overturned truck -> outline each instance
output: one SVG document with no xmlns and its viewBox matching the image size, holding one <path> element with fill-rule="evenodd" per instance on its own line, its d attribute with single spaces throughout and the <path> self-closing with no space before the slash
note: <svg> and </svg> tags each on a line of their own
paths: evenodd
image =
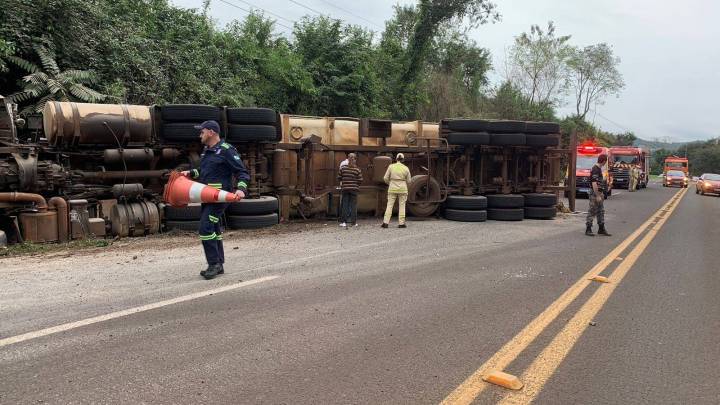
<svg viewBox="0 0 720 405">
<path fill-rule="evenodd" d="M 382 178 L 395 153 L 402 152 L 413 175 L 409 188 L 408 213 L 418 217 L 434 216 L 450 197 L 552 192 L 560 189 L 560 163 L 568 151 L 558 148 L 559 130 L 555 124 L 457 119 L 444 120 L 440 123 L 400 122 L 362 118 L 314 117 L 280 114 L 270 109 L 183 105 L 148 106 L 49 102 L 41 115 L 20 119 L 15 105 L 0 97 L 0 227 L 13 243 L 25 240 L 40 242 L 61 241 L 93 235 L 142 236 L 173 228 L 194 230 L 199 212 L 199 207 L 164 207 L 162 190 L 172 170 L 186 170 L 198 164 L 202 150 L 195 125 L 209 118 L 220 122 L 223 139 L 237 147 L 250 174 L 249 198 L 229 208 L 226 223 L 232 228 L 248 228 L 270 225 L 296 217 L 334 216 L 339 202 L 338 175 L 340 162 L 351 152 L 356 153 L 365 178 L 358 200 L 358 208 L 361 213 L 379 215 L 385 207 L 386 191 Z"/>
</svg>

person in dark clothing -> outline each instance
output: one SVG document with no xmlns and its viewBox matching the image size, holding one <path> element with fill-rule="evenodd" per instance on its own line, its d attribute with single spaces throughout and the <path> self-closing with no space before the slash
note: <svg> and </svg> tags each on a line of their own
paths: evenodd
<svg viewBox="0 0 720 405">
<path fill-rule="evenodd" d="M 598 156 L 597 163 L 592 167 L 590 180 L 591 182 L 591 188 L 589 194 L 589 207 L 586 219 L 586 230 L 585 234 L 589 236 L 595 236 L 592 230 L 593 220 L 596 216 L 599 228 L 598 235 L 611 236 L 605 229 L 604 212 L 603 177 L 602 167 L 607 163 L 607 155 L 602 154 Z"/>
<path fill-rule="evenodd" d="M 357 156 L 353 153 L 348 154 L 348 164 L 341 167 L 338 178 L 341 182 L 341 220 L 340 227 L 357 226 L 357 196 L 361 184 L 363 180 L 361 169 L 357 167 Z"/>
<path fill-rule="evenodd" d="M 207 121 L 195 127 L 200 130 L 200 140 L 205 146 L 201 156 L 200 167 L 183 173 L 199 182 L 215 188 L 230 192 L 234 190 L 236 195 L 241 199 L 246 195 L 249 175 L 236 148 L 220 139 L 220 127 L 216 121 Z M 220 220 L 228 204 L 224 203 L 202 203 L 200 225 L 198 232 L 209 268 L 199 273 L 208 280 L 224 273 L 223 265 L 225 261 Z"/>
</svg>

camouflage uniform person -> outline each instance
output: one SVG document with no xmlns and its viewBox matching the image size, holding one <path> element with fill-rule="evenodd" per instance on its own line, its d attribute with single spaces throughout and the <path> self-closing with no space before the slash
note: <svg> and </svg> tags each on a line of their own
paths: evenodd
<svg viewBox="0 0 720 405">
<path fill-rule="evenodd" d="M 586 230 L 585 234 L 589 236 L 595 236 L 592 230 L 593 220 L 596 216 L 599 227 L 598 235 L 611 236 L 605 229 L 604 210 L 603 179 L 602 167 L 607 163 L 607 155 L 602 154 L 598 156 L 597 163 L 591 168 L 591 188 L 589 194 L 589 207 L 586 222 Z"/>
<path fill-rule="evenodd" d="M 640 171 L 638 166 L 637 165 L 637 161 L 633 161 L 633 163 L 629 171 L 630 176 L 629 187 L 629 191 L 632 192 L 636 191 L 638 187 L 638 182 L 640 174 Z"/>
</svg>

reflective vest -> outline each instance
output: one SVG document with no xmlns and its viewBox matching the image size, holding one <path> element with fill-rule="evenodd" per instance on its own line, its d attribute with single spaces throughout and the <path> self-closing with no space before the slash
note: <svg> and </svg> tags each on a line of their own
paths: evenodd
<svg viewBox="0 0 720 405">
<path fill-rule="evenodd" d="M 397 194 L 408 194 L 408 184 L 411 179 L 410 171 L 407 166 L 399 162 L 389 165 L 384 177 L 384 181 L 389 185 L 388 193 Z"/>
</svg>

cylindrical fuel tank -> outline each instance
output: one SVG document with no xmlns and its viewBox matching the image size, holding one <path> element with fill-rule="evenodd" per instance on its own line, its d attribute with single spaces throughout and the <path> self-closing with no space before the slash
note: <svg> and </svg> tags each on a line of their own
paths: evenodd
<svg viewBox="0 0 720 405">
<path fill-rule="evenodd" d="M 23 236 L 26 241 L 37 242 L 53 242 L 58 241 L 58 236 L 57 211 L 46 211 L 48 212 L 26 213 L 21 213 L 19 217 Z"/>
<path fill-rule="evenodd" d="M 154 150 L 147 148 L 141 149 L 105 149 L 103 155 L 105 164 L 110 165 L 122 165 L 123 161 L 128 165 L 148 164 L 151 163 L 154 157 Z"/>
<path fill-rule="evenodd" d="M 138 198 L 142 197 L 144 192 L 144 188 L 142 184 L 138 183 L 131 183 L 129 184 L 117 184 L 113 185 L 112 190 L 113 197 L 116 199 L 119 199 L 123 197 L 128 198 Z"/>
<path fill-rule="evenodd" d="M 89 145 L 115 145 L 119 142 L 123 146 L 129 143 L 147 143 L 151 140 L 152 128 L 151 112 L 149 106 L 131 105 L 79 103 L 70 102 L 48 102 L 45 106 L 43 113 L 43 119 L 44 131 L 50 144 Z M 115 135 L 103 124 L 106 122 Z"/>
<path fill-rule="evenodd" d="M 392 158 L 388 156 L 374 156 L 372 162 L 373 167 L 372 174 L 372 181 L 375 183 L 384 183 L 384 176 L 386 172 L 388 167 L 392 164 Z"/>
<path fill-rule="evenodd" d="M 113 235 L 122 237 L 133 236 L 141 236 L 158 233 L 160 224 L 159 213 L 157 206 L 153 203 L 144 201 L 137 203 L 129 203 L 123 204 L 119 203 L 112 208 L 111 217 Z"/>
</svg>

